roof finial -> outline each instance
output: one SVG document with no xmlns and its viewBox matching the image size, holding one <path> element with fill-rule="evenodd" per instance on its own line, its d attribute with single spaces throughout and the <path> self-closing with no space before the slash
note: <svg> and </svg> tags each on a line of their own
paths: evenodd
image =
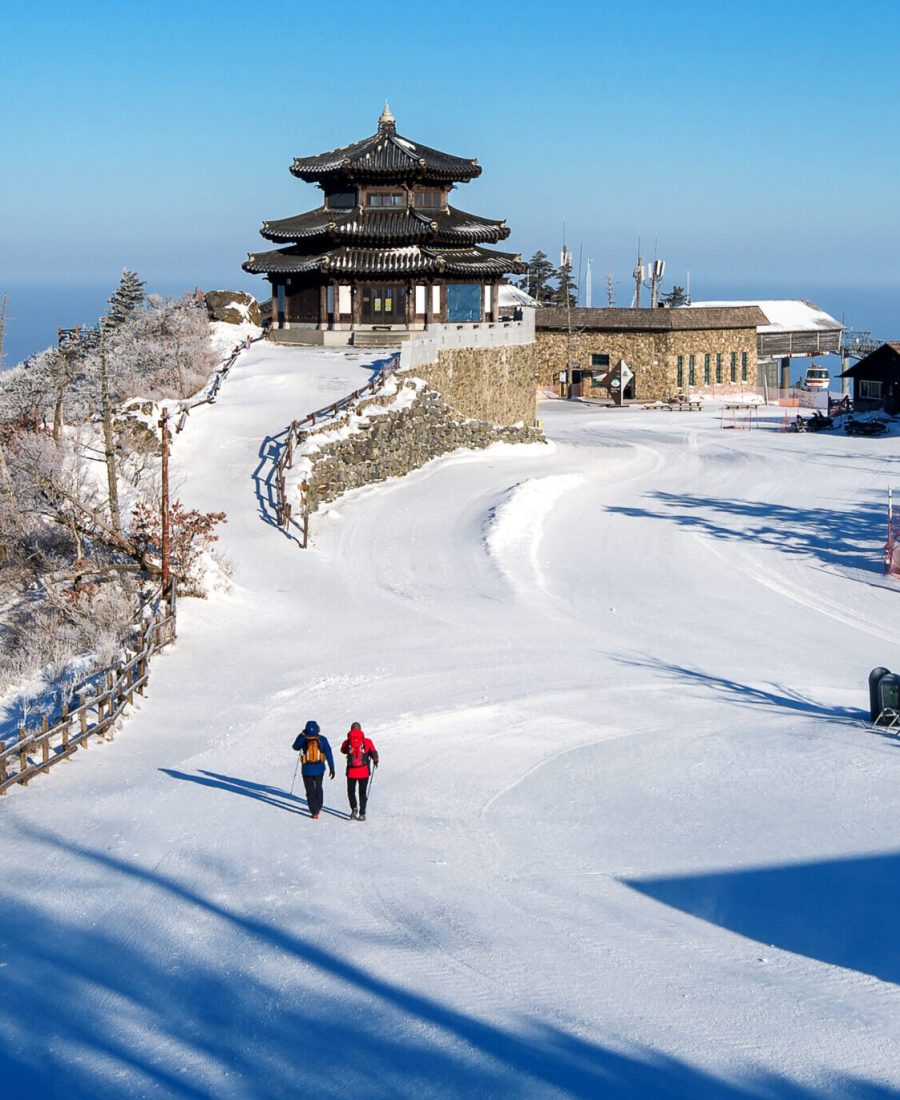
<svg viewBox="0 0 900 1100">
<path fill-rule="evenodd" d="M 384 109 L 379 119 L 379 131 L 395 130 L 395 119 L 391 111 L 386 98 Z"/>
</svg>

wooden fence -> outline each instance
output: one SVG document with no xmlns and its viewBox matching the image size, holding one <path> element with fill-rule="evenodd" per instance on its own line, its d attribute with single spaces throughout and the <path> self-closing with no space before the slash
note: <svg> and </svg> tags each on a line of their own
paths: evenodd
<svg viewBox="0 0 900 1100">
<path fill-rule="evenodd" d="M 16 783 L 26 786 L 31 778 L 48 772 L 52 766 L 68 758 L 80 748 L 87 749 L 91 738 L 99 737 L 106 741 L 113 740 L 115 723 L 134 702 L 135 694 L 143 696 L 149 679 L 149 661 L 154 654 L 176 639 L 175 581 L 165 599 L 158 596 L 161 605 L 151 620 L 141 618 L 134 625 L 137 641 L 135 652 L 125 649 L 114 666 L 94 674 L 90 679 L 101 683 L 103 689 L 77 692 L 79 705 L 71 707 L 65 702 L 52 722 L 47 714 L 43 716 L 40 729 L 30 731 L 20 727 L 16 741 L 0 749 L 0 796 Z"/>
<path fill-rule="evenodd" d="M 308 500 L 308 483 L 304 480 L 300 485 L 300 522 L 294 519 L 292 506 L 287 496 L 286 485 L 286 471 L 292 468 L 295 448 L 301 432 L 335 416 L 363 397 L 380 391 L 399 365 L 400 357 L 398 352 L 390 358 L 387 364 L 369 383 L 331 404 L 308 414 L 301 420 L 293 420 L 288 430 L 285 444 L 276 463 L 273 477 L 277 499 L 278 524 L 287 533 L 290 525 L 300 531 L 299 546 L 304 549 L 308 546 L 310 508 Z"/>
<path fill-rule="evenodd" d="M 77 692 L 78 704 L 73 707 L 64 702 L 52 721 L 47 713 L 42 717 L 40 729 L 19 728 L 16 740 L 9 745 L 0 738 L 0 796 L 16 783 L 25 786 L 35 776 L 48 773 L 52 766 L 70 757 L 80 748 L 87 749 L 91 738 L 113 741 L 116 723 L 133 703 L 135 695 L 143 696 L 149 680 L 149 665 L 151 657 L 176 639 L 176 606 L 175 581 L 164 598 L 158 592 L 159 610 L 149 621 L 144 618 L 142 606 L 140 617 L 134 624 L 136 648 L 125 649 L 113 666 L 92 675 L 89 679 L 102 685 L 99 693 L 94 687 Z M 224 380 L 240 353 L 265 337 L 264 333 L 237 344 L 217 372 L 202 397 L 190 404 L 184 402 L 180 407 L 176 430 L 181 432 L 191 408 L 215 401 Z"/>
<path fill-rule="evenodd" d="M 229 356 L 216 371 L 212 380 L 203 392 L 203 396 L 190 402 L 184 402 L 180 405 L 176 421 L 176 433 L 180 433 L 185 425 L 191 409 L 201 405 L 214 403 L 225 379 L 241 352 L 247 349 L 257 342 L 266 338 L 266 331 L 255 337 L 249 337 L 234 347 Z"/>
</svg>

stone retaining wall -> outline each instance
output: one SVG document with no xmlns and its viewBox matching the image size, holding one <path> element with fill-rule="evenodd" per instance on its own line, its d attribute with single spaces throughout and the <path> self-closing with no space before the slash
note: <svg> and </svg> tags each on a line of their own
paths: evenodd
<svg viewBox="0 0 900 1100">
<path fill-rule="evenodd" d="M 515 392 L 511 379 L 526 367 L 507 363 L 510 376 L 505 376 L 497 398 L 490 397 L 488 379 L 492 363 L 479 363 L 486 350 L 456 349 L 436 364 L 416 368 L 416 376 L 395 374 L 396 390 L 361 401 L 340 417 L 298 436 L 300 475 L 308 485 L 304 506 L 310 512 L 350 490 L 409 473 L 437 457 L 461 448 L 482 449 L 496 442 L 525 443 L 544 442 L 542 432 L 534 426 L 534 384 L 530 382 L 530 404 Z M 451 405 L 430 379 L 421 377 L 434 367 L 434 379 L 446 384 L 455 402 L 480 411 L 502 411 L 507 422 L 495 423 L 483 417 L 474 417 Z M 527 421 L 509 422 L 509 416 L 519 410 L 529 415 Z M 515 351 L 520 349 L 495 349 L 499 351 Z"/>
<path fill-rule="evenodd" d="M 533 425 L 535 421 L 538 371 L 533 344 L 479 348 L 458 348 L 438 351 L 437 362 L 417 365 L 413 371 L 442 395 L 448 406 L 461 416 L 500 425 L 524 424 Z"/>
</svg>

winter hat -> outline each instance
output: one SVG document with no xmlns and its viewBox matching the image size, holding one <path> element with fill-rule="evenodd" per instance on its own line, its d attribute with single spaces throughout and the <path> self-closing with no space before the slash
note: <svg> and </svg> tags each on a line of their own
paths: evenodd
<svg viewBox="0 0 900 1100">
<path fill-rule="evenodd" d="M 313 720 L 309 720 L 304 727 L 304 733 L 313 736 L 319 734 L 319 726 L 317 722 Z"/>
<path fill-rule="evenodd" d="M 359 722 L 353 722 L 351 725 L 351 731 L 356 730 L 361 730 L 361 726 Z"/>
</svg>

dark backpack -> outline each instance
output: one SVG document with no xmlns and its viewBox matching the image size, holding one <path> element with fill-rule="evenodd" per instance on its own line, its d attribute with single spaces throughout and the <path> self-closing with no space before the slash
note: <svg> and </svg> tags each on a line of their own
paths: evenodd
<svg viewBox="0 0 900 1100">
<path fill-rule="evenodd" d="M 348 768 L 353 767 L 368 767 L 370 762 L 370 757 L 368 752 L 365 747 L 365 739 L 355 748 L 352 744 L 348 744 L 347 763 Z"/>
</svg>

